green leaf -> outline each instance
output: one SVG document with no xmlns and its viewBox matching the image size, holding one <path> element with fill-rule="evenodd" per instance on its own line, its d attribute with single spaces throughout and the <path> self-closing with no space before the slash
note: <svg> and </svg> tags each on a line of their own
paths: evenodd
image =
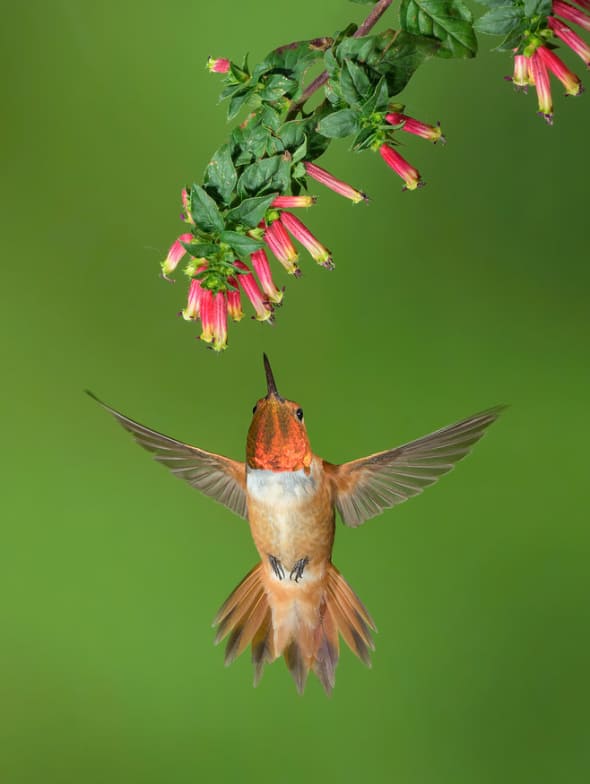
<svg viewBox="0 0 590 784">
<path fill-rule="evenodd" d="M 291 151 L 297 149 L 303 142 L 305 140 L 307 124 L 307 120 L 296 120 L 294 121 L 290 121 L 282 125 L 278 134 L 285 148 Z"/>
<path fill-rule="evenodd" d="M 324 136 L 330 138 L 341 138 L 358 132 L 359 126 L 358 114 L 350 109 L 343 109 L 332 113 L 321 119 L 317 127 L 318 132 Z"/>
<path fill-rule="evenodd" d="M 386 47 L 383 55 L 375 67 L 378 73 L 383 74 L 386 79 L 389 96 L 394 96 L 403 90 L 418 67 L 428 58 L 436 54 L 441 45 L 438 40 L 401 31 L 396 37 L 394 41 Z"/>
<path fill-rule="evenodd" d="M 242 233 L 231 231 L 223 231 L 220 236 L 221 241 L 231 246 L 238 256 L 245 257 L 265 246 L 262 241 L 250 237 Z"/>
<path fill-rule="evenodd" d="M 373 112 L 386 110 L 389 100 L 389 92 L 386 79 L 382 78 L 375 87 L 373 94 L 362 106 L 362 112 L 364 116 L 370 116 Z"/>
<path fill-rule="evenodd" d="M 231 210 L 227 214 L 227 222 L 231 225 L 236 225 L 240 224 L 250 228 L 256 228 L 264 216 L 267 210 L 274 199 L 278 195 L 276 192 L 265 196 L 248 198 L 241 202 L 241 204 Z"/>
<path fill-rule="evenodd" d="M 523 19 L 521 23 L 509 33 L 495 49 L 497 51 L 508 51 L 512 52 L 522 44 L 523 34 L 527 26 L 527 20 Z"/>
<path fill-rule="evenodd" d="M 282 192 L 288 189 L 290 178 L 290 164 L 280 154 L 256 161 L 245 169 L 239 179 L 237 187 L 238 193 L 246 197 L 272 191 Z"/>
<path fill-rule="evenodd" d="M 244 105 L 249 99 L 251 95 L 251 89 L 249 86 L 245 86 L 238 89 L 233 95 L 229 104 L 227 116 L 228 120 L 234 119 Z"/>
<path fill-rule="evenodd" d="M 228 204 L 231 200 L 237 180 L 237 174 L 232 160 L 229 145 L 225 143 L 213 156 L 207 167 L 205 175 L 205 185 L 208 190 L 214 192 L 224 204 Z"/>
<path fill-rule="evenodd" d="M 473 28 L 471 11 L 459 0 L 401 0 L 400 13 L 400 21 L 402 29 L 409 32 L 435 38 L 443 42 L 437 54 L 442 57 L 474 57 L 477 50 L 477 41 Z"/>
<path fill-rule="evenodd" d="M 276 70 L 291 71 L 294 78 L 298 80 L 298 77 L 316 60 L 322 57 L 324 51 L 330 47 L 332 43 L 332 39 L 328 38 L 319 38 L 310 40 L 298 42 L 280 47 L 269 54 L 263 61 L 265 66 L 270 66 L 269 70 Z"/>
<path fill-rule="evenodd" d="M 529 18 L 535 16 L 548 16 L 552 10 L 552 0 L 524 0 L 524 15 Z"/>
<path fill-rule="evenodd" d="M 363 128 L 353 141 L 352 145 L 352 149 L 357 152 L 370 148 L 374 141 L 375 141 L 376 135 L 372 128 Z"/>
<path fill-rule="evenodd" d="M 262 100 L 269 102 L 273 102 L 278 100 L 283 96 L 287 94 L 293 94 L 298 86 L 297 81 L 289 78 L 283 74 L 272 74 L 267 80 L 263 80 L 264 88 L 260 91 L 259 95 Z"/>
<path fill-rule="evenodd" d="M 307 138 L 308 137 L 304 137 L 302 144 L 295 150 L 292 156 L 292 161 L 294 164 L 305 158 L 308 149 Z"/>
<path fill-rule="evenodd" d="M 498 6 L 502 6 L 507 4 L 506 0 L 477 0 L 480 4 L 490 8 L 493 8 Z M 516 0 L 514 5 L 521 5 L 520 0 Z"/>
<path fill-rule="evenodd" d="M 350 76 L 351 81 L 359 97 L 362 101 L 366 100 L 371 94 L 373 90 L 372 84 L 364 68 L 363 68 L 350 59 L 345 59 L 344 66 Z"/>
<path fill-rule="evenodd" d="M 510 5 L 504 5 L 493 8 L 477 20 L 474 26 L 477 31 L 489 35 L 505 35 L 511 32 L 520 25 L 523 18 L 522 7 L 517 7 Z"/>
<path fill-rule="evenodd" d="M 205 243 L 193 242 L 185 243 L 183 242 L 184 247 L 190 255 L 196 258 L 204 258 L 209 257 L 216 253 L 219 249 L 219 246 L 212 243 Z"/>
<path fill-rule="evenodd" d="M 191 189 L 191 214 L 195 223 L 199 229 L 207 233 L 212 233 L 224 230 L 224 222 L 216 203 L 207 193 L 203 188 L 194 183 Z"/>
</svg>

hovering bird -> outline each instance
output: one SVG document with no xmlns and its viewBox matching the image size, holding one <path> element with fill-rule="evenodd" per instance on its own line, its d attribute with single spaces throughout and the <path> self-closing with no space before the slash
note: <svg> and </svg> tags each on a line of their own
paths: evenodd
<svg viewBox="0 0 590 784">
<path fill-rule="evenodd" d="M 299 692 L 303 692 L 310 669 L 316 674 L 328 695 L 333 689 L 339 653 L 339 633 L 353 652 L 368 666 L 374 645 L 371 632 L 377 630 L 369 613 L 331 561 L 337 510 L 345 526 L 357 527 L 370 518 L 417 495 L 455 466 L 497 418 L 504 406 L 494 407 L 399 447 L 339 465 L 329 463 L 313 453 L 306 430 L 302 407 L 279 394 L 267 356 L 263 355 L 268 393 L 255 404 L 247 439 L 245 463 L 214 454 L 151 430 L 97 400 L 147 450 L 176 475 L 249 521 L 252 536 L 261 559 L 230 595 L 215 617 L 216 643 L 229 636 L 224 658 L 227 666 L 251 644 L 255 686 L 259 682 L 264 666 L 283 655 Z"/>
</svg>

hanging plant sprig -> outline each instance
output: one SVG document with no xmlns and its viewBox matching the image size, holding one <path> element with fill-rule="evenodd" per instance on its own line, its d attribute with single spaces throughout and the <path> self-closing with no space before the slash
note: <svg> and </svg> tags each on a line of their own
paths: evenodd
<svg viewBox="0 0 590 784">
<path fill-rule="evenodd" d="M 529 86 L 534 87 L 537 95 L 538 113 L 549 125 L 553 125 L 553 105 L 550 74 L 561 83 L 567 96 L 579 96 L 583 91 L 581 80 L 560 57 L 564 50 L 558 50 L 559 44 L 564 44 L 585 63 L 586 67 L 590 67 L 590 46 L 569 24 L 590 32 L 590 0 L 577 0 L 580 9 L 563 0 L 506 0 L 500 5 L 494 0 L 479 0 L 491 9 L 476 22 L 475 28 L 485 34 L 503 36 L 503 41 L 498 45 L 497 50 L 511 52 L 514 57 L 514 75 L 506 78 L 513 83 L 517 91 L 527 92 Z"/>
<path fill-rule="evenodd" d="M 372 33 L 373 27 L 392 4 L 392 0 L 379 0 L 360 26 L 352 25 L 333 35 L 297 42 L 277 48 L 252 68 L 246 60 L 238 64 L 225 57 L 208 58 L 208 70 L 223 77 L 222 99 L 228 101 L 228 120 L 244 117 L 208 163 L 202 183 L 195 183 L 182 189 L 182 215 L 187 227 L 172 245 L 162 265 L 162 275 L 169 280 L 184 259 L 184 271 L 189 280 L 188 298 L 181 314 L 186 321 L 201 320 L 201 340 L 218 352 L 227 347 L 227 318 L 237 322 L 244 317 L 243 300 L 249 303 L 255 319 L 271 325 L 284 297 L 284 287 L 277 277 L 285 275 L 298 279 L 305 270 L 305 255 L 328 271 L 335 266 L 329 247 L 309 230 L 302 213 L 316 205 L 317 197 L 307 191 L 313 185 L 325 186 L 355 204 L 368 202 L 366 193 L 315 163 L 334 139 L 350 137 L 353 152 L 376 151 L 403 181 L 403 190 L 414 190 L 424 183 L 419 172 L 397 149 L 400 140 L 414 135 L 433 142 L 442 140 L 441 127 L 413 118 L 399 98 L 416 69 L 430 57 L 473 57 L 477 47 L 469 13 L 458 0 L 434 0 L 447 10 L 446 21 L 423 30 L 413 17 L 411 2 L 402 2 L 402 29 Z M 317 78 L 305 85 L 308 70 L 319 62 L 325 68 Z M 321 88 L 325 96 L 314 109 L 308 109 L 308 99 Z M 300 262 L 300 248 L 306 252 Z"/>
</svg>

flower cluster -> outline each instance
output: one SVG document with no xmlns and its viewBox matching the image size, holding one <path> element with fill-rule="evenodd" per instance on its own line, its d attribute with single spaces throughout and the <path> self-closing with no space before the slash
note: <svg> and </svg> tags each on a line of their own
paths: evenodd
<svg viewBox="0 0 590 784">
<path fill-rule="evenodd" d="M 435 143 L 439 141 L 444 144 L 446 140 L 442 133 L 439 122 L 436 126 L 426 124 L 398 111 L 393 111 L 385 114 L 385 121 L 391 125 L 397 127 L 406 132 Z M 410 164 L 390 145 L 384 143 L 379 146 L 379 152 L 384 160 L 405 182 L 403 190 L 413 190 L 424 185 L 419 171 Z"/>
<path fill-rule="evenodd" d="M 578 96 L 584 91 L 580 78 L 568 68 L 561 58 L 555 53 L 553 39 L 557 38 L 564 43 L 590 67 L 590 46 L 562 20 L 564 19 L 581 27 L 585 30 L 590 30 L 590 17 L 586 11 L 590 10 L 590 0 L 577 0 L 586 10 L 579 9 L 562 0 L 553 0 L 550 15 L 544 20 L 537 19 L 536 26 L 523 40 L 522 45 L 516 49 L 514 57 L 514 72 L 512 77 L 505 77 L 515 84 L 516 89 L 526 92 L 529 85 L 535 87 L 537 95 L 539 114 L 549 124 L 553 124 L 553 105 L 550 81 L 550 73 L 564 86 L 566 96 Z"/>
<path fill-rule="evenodd" d="M 201 320 L 201 339 L 217 352 L 227 348 L 227 327 L 228 317 L 237 323 L 243 318 L 242 293 L 254 309 L 254 320 L 272 324 L 276 307 L 282 304 L 284 293 L 274 282 L 268 255 L 263 246 L 249 253 L 249 265 L 238 258 L 232 258 L 223 275 L 213 269 L 208 259 L 191 255 L 191 249 L 195 236 L 191 233 L 182 233 L 172 244 L 161 266 L 163 276 L 167 281 L 183 259 L 189 257 L 184 272 L 190 278 L 187 305 L 179 314 L 187 321 Z M 299 254 L 293 242 L 298 241 L 319 265 L 330 270 L 334 268 L 330 252 L 313 234 L 298 217 L 288 210 L 311 207 L 317 200 L 314 195 L 282 195 L 274 198 L 257 228 L 248 233 L 254 242 L 258 236 L 289 275 L 300 277 Z M 367 199 L 363 194 L 314 164 L 306 162 L 305 167 L 310 176 L 354 201 Z M 184 188 L 181 194 L 183 208 L 182 219 L 199 231 L 192 214 L 190 195 Z"/>
</svg>

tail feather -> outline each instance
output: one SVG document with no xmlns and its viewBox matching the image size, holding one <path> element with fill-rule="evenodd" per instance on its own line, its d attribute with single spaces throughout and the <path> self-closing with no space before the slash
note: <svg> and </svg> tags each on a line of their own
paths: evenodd
<svg viewBox="0 0 590 784">
<path fill-rule="evenodd" d="M 262 564 L 258 564 L 233 591 L 218 613 L 214 623 L 219 626 L 216 636 L 216 644 L 229 634 L 224 661 L 228 666 L 251 643 L 255 686 L 259 683 L 265 665 L 282 655 L 300 693 L 304 691 L 309 671 L 313 670 L 326 692 L 330 695 L 335 683 L 335 673 L 339 657 L 339 633 L 353 652 L 366 664 L 370 666 L 370 650 L 374 650 L 372 633 L 376 628 L 371 616 L 339 572 L 332 564 L 328 565 L 324 587 L 319 593 L 304 591 L 279 600 L 264 584 Z"/>
<path fill-rule="evenodd" d="M 332 609 L 329 604 L 325 603 L 323 609 L 319 631 L 319 641 L 313 663 L 313 669 L 327 694 L 330 695 L 335 684 L 335 672 L 339 657 L 338 624 Z"/>
<path fill-rule="evenodd" d="M 244 614 L 241 621 L 233 630 L 230 635 L 226 648 L 224 660 L 225 665 L 228 666 L 244 651 L 253 638 L 260 626 L 268 609 L 268 604 L 265 593 L 260 589 Z"/>
<path fill-rule="evenodd" d="M 258 686 L 262 676 L 265 664 L 272 662 L 275 657 L 273 652 L 272 613 L 269 606 L 263 620 L 258 630 L 255 634 L 252 643 L 252 662 L 254 666 L 254 687 Z"/>
<path fill-rule="evenodd" d="M 295 682 L 298 693 L 303 695 L 309 671 L 309 662 L 304 655 L 302 650 L 299 644 L 296 640 L 292 640 L 283 652 L 284 658 L 288 668 Z"/>
</svg>

